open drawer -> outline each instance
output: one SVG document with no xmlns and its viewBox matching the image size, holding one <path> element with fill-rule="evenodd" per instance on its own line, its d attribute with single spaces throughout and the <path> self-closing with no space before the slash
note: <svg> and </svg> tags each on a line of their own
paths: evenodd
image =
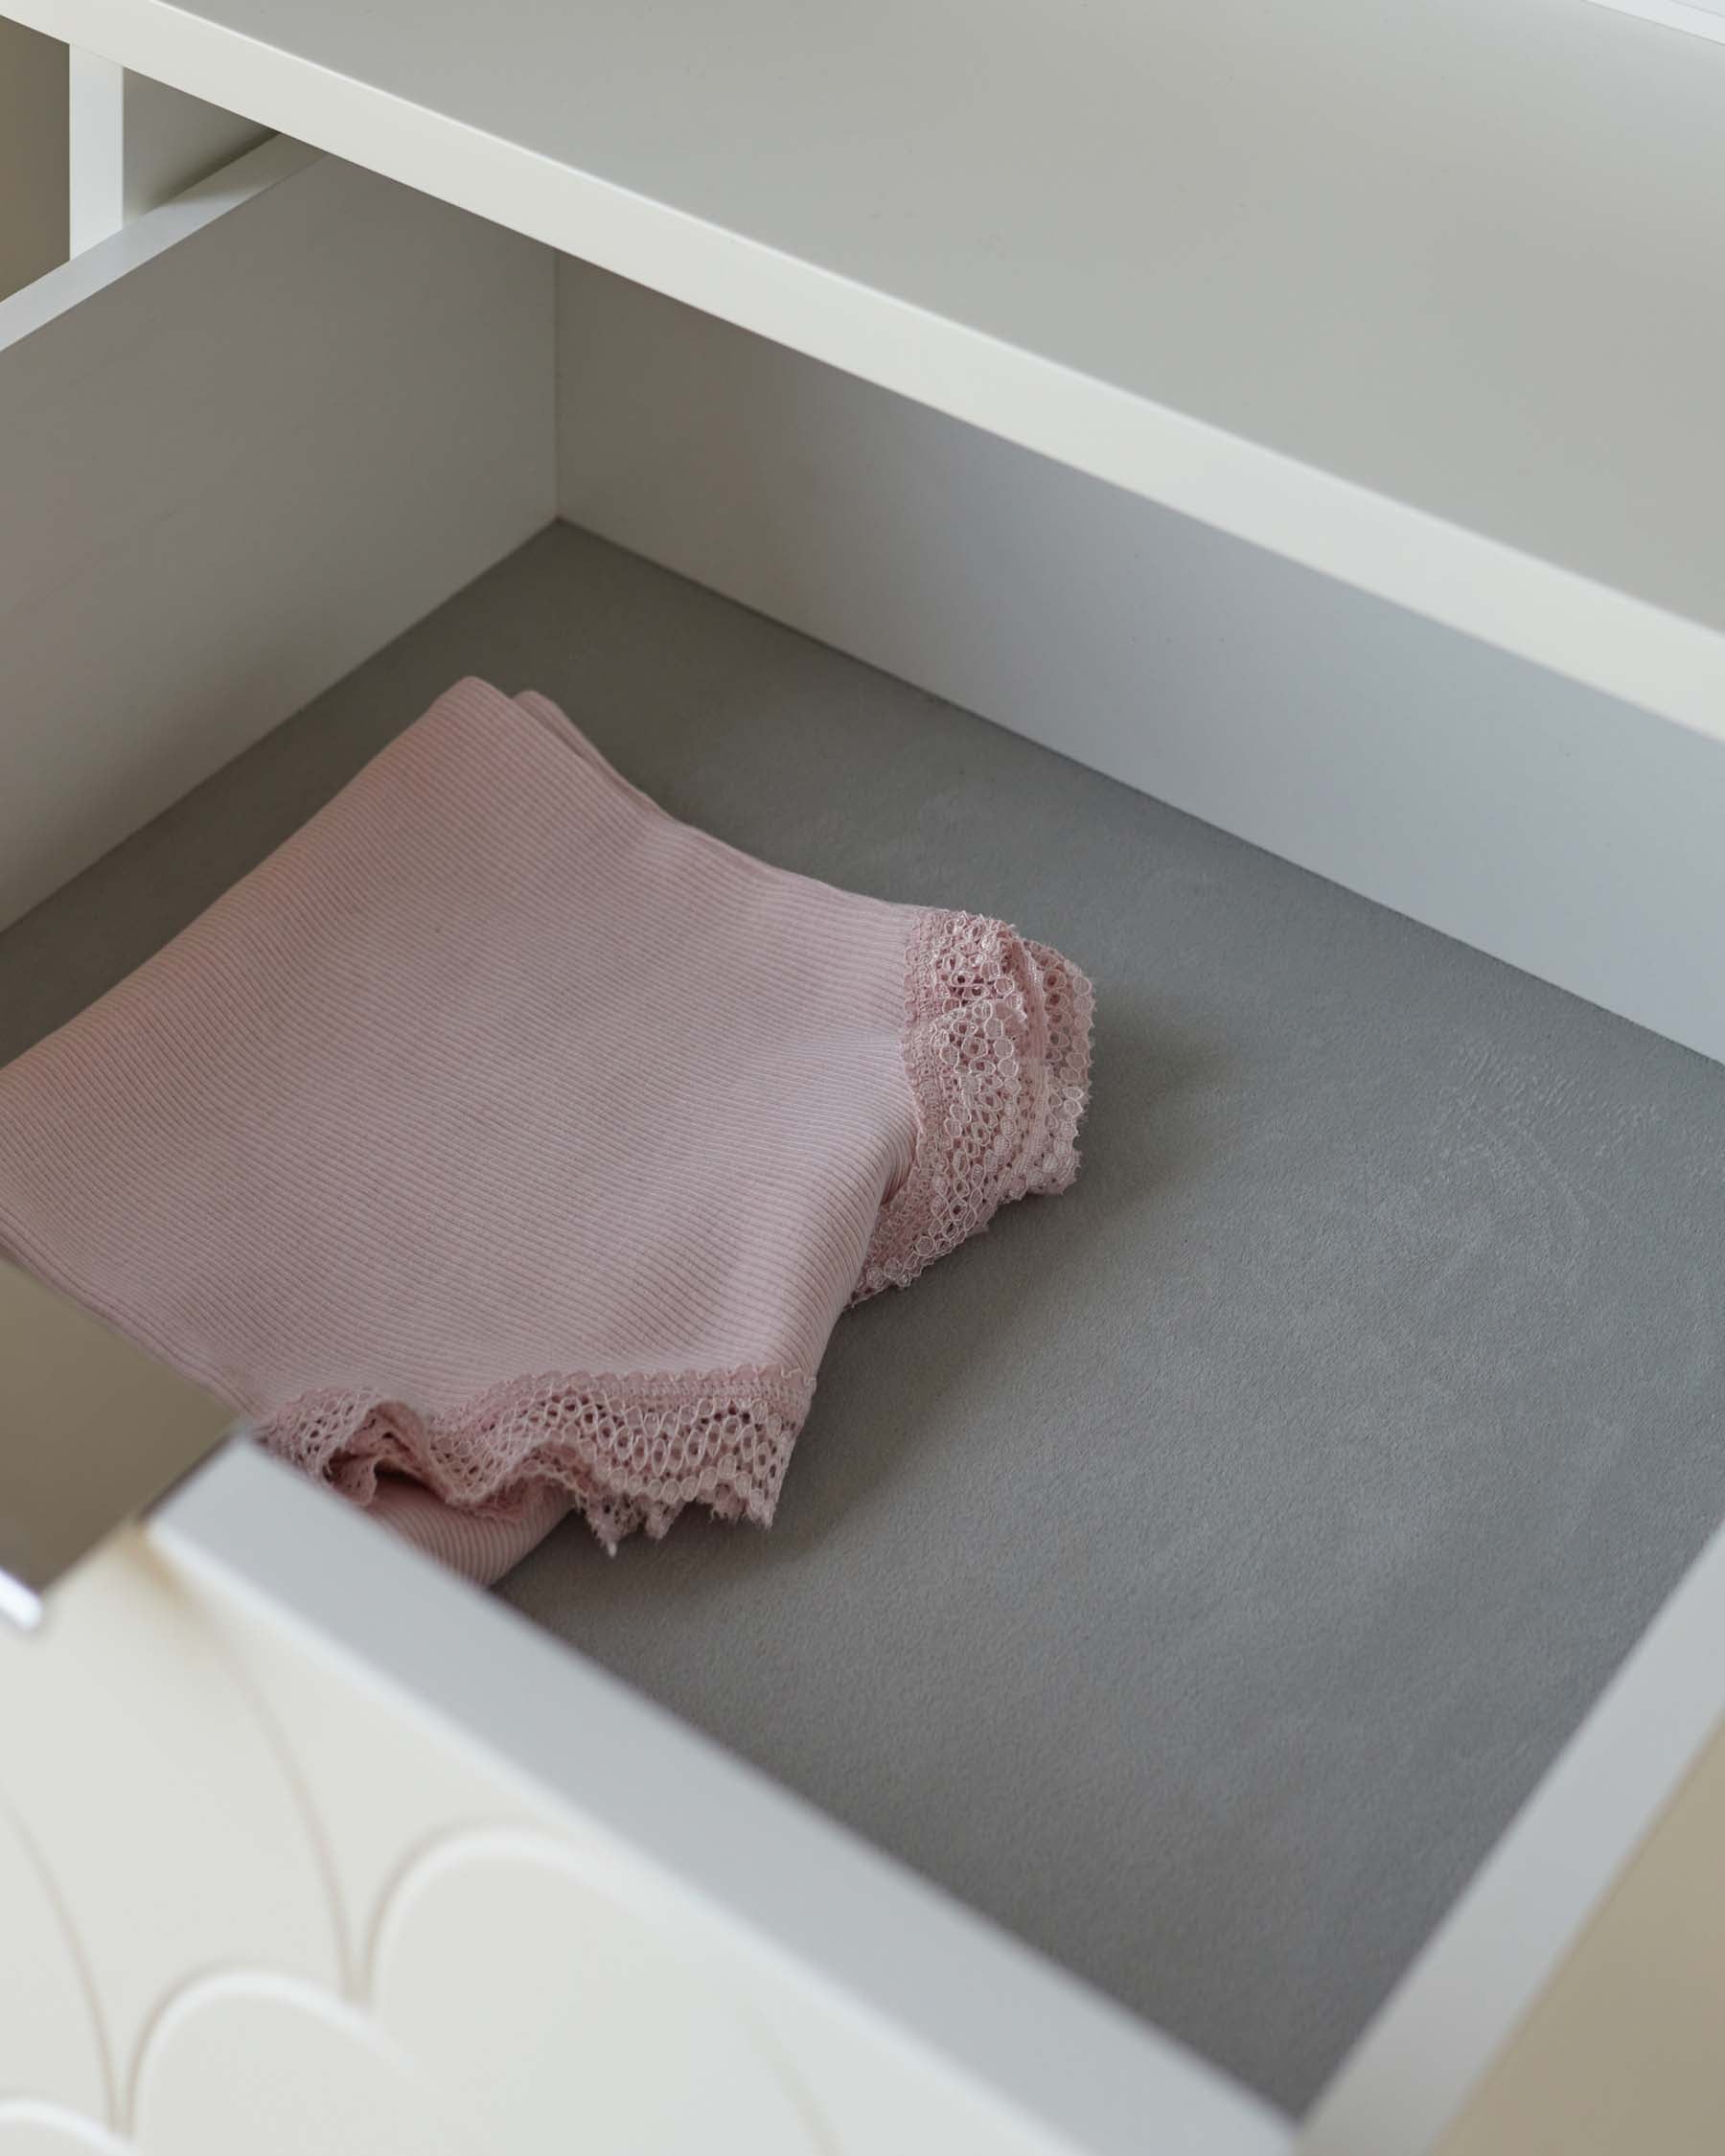
<svg viewBox="0 0 1725 2156">
<path fill-rule="evenodd" d="M 0 1974 L 0 2150 L 356 2147 L 1274 2151 L 1390 1993 L 1725 1513 L 1717 1412 L 1717 1070 L 1562 989 L 1715 1048 L 1721 745 L 1029 455 L 356 168 L 278 141 L 0 308 L 0 1056 L 16 1052 L 127 970 L 289 830 L 462 671 L 557 695 L 641 784 L 755 852 L 901 897 L 984 905 L 1063 943 L 1097 976 L 1101 1007 L 1090 1174 L 1059 1219 L 1021 1220 L 842 1327 L 770 1541 L 693 1526 L 609 1565 L 568 1528 L 506 1585 L 537 1630 L 239 1450 L 67 1582 L 38 1639 L 3 1642 L 0 1864 L 28 1950 Z M 1717 1719 L 1717 1560 L 1707 1558 L 1311 2121 L 1314 2152 L 1433 2148 Z M 1545 975 L 1536 981 L 1128 790 L 1121 775 Z M 1069 753 L 1070 763 L 936 700 L 932 688 Z"/>
</svg>

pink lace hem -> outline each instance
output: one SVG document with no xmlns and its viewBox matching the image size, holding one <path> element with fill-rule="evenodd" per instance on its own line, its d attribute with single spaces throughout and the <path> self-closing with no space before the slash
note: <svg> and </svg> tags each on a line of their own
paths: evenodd
<svg viewBox="0 0 1725 2156">
<path fill-rule="evenodd" d="M 283 1459 L 364 1506 L 373 1501 L 380 1474 L 408 1476 L 451 1507 L 504 1518 L 519 1513 L 547 1482 L 559 1486 L 610 1551 L 636 1528 L 660 1538 L 686 1503 L 702 1502 L 719 1518 L 770 1525 L 795 1437 L 807 1414 L 814 1380 L 794 1368 L 772 1367 L 659 1377 L 578 1374 L 532 1375 L 498 1385 L 453 1413 L 426 1415 L 396 1401 L 335 1390 L 305 1394 L 258 1427 L 260 1439 Z"/>
<path fill-rule="evenodd" d="M 921 913 L 907 947 L 904 1062 L 917 1111 L 918 1139 L 910 1172 L 882 1211 L 851 1303 L 915 1279 L 929 1265 L 984 1228 L 1001 1205 L 1029 1194 L 1054 1195 L 1071 1184 L 1080 1163 L 1075 1139 L 1088 1100 L 1093 989 L 1086 975 L 1056 952 L 1024 939 L 1000 921 L 955 912 Z"/>
<path fill-rule="evenodd" d="M 815 1381 L 799 1369 L 775 1366 L 664 1376 L 553 1373 L 507 1380 L 453 1411 L 432 1414 L 362 1391 L 324 1390 L 303 1395 L 259 1425 L 261 1441 L 288 1462 L 364 1506 L 375 1499 L 380 1475 L 407 1476 L 455 1509 L 505 1519 L 521 1514 L 547 1483 L 559 1487 L 610 1550 L 636 1529 L 660 1538 L 687 1503 L 702 1502 L 719 1518 L 770 1524 L 794 1440 L 807 1415 Z M 918 1120 L 915 1155 L 905 1181 L 882 1208 L 852 1302 L 913 1280 L 930 1264 L 985 1227 L 1001 1204 L 1066 1189 L 1078 1172 L 1077 1131 L 1087 1103 L 1093 992 L 1086 975 L 1063 957 L 997 921 L 954 912 L 919 912 L 907 942 L 903 1060 Z"/>
</svg>

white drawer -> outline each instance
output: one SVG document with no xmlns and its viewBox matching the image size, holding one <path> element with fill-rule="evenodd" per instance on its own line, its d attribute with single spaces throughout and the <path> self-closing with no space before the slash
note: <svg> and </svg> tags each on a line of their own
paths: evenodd
<svg viewBox="0 0 1725 2156">
<path fill-rule="evenodd" d="M 692 603 L 586 539 L 518 547 L 562 515 L 1688 1042 L 1725 1046 L 1707 962 L 1719 920 L 1722 747 L 853 381 L 357 168 L 276 141 L 0 308 L 0 918 L 20 914 L 247 745 L 374 660 L 310 724 L 434 694 L 450 636 L 486 618 L 501 668 L 586 640 L 595 696 L 669 679 L 614 666 L 601 612 L 686 638 Z M 0 1968 L 0 2156 L 134 2142 L 148 2151 L 309 2146 L 657 2149 L 1267 2152 L 1294 2145 L 1292 2122 L 1162 2033 L 975 1917 L 546 1636 L 583 1630 L 577 1603 L 535 1630 L 248 1454 L 231 1453 L 67 1584 L 39 1638 L 0 1641 L 0 1883 L 31 1951 Z M 1700 1640 L 1715 1622 L 1717 1556 L 1704 1566 L 1313 2122 L 1313 2156 L 1430 2148 L 1725 1706 Z M 146 863 L 188 910 L 308 812 L 345 750 L 300 767 L 287 750 L 229 794 L 248 818 L 226 853 L 185 816 L 58 902 L 110 917 L 82 941 L 38 912 L 10 947 L 84 954 L 13 991 L 12 1027 L 38 1032 L 137 955 L 123 898 Z M 1696 1067 L 1536 985 L 1494 974 L 1493 997 L 1530 996 L 1562 1041 L 1602 1041 L 1604 1107 L 1695 1097 Z M 1251 879 L 1267 938 L 1285 923 L 1291 873 L 1241 850 L 1192 856 L 1192 873 Z M 1438 968 L 1462 956 L 1333 895 L 1345 964 L 1383 936 Z M 494 569 L 487 599 L 385 649 L 472 580 Z M 1624 1559 L 1679 1575 L 1701 1523 Z M 1422 724 L 1373 734 L 1387 694 L 1414 683 Z M 1104 1089 L 1157 1067 L 1156 1044 L 1125 1037 Z M 712 725 L 732 725 L 757 682 L 715 677 Z M 1617 1608 L 1591 1651 L 1601 1678 L 1636 1631 Z M 1122 878 L 1116 919 L 1154 938 L 1159 916 Z M 794 672 L 793 640 L 762 628 L 746 650 Z M 1142 1283 L 1133 1245 L 1111 1288 L 1129 1316 Z M 1101 796 L 1068 790 L 1062 845 Z M 1205 1938 L 1159 1939 L 1143 1947 L 1205 1962 Z M 1216 1904 L 1216 1928 L 1250 1937 L 1254 1912 Z M 971 739 L 954 734 L 948 775 L 961 792 Z M 1028 1865 L 1061 1823 L 1026 1823 Z M 861 672 L 821 676 L 862 706 Z"/>
</svg>

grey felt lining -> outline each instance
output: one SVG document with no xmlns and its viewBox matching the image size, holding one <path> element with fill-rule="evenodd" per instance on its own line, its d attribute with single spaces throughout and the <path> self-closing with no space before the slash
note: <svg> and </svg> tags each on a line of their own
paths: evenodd
<svg viewBox="0 0 1725 2156">
<path fill-rule="evenodd" d="M 0 1057 L 15 1052 L 133 966 L 284 836 L 461 672 L 558 698 L 629 775 L 679 814 L 769 859 L 882 896 L 1000 913 L 1083 963 L 1098 987 L 1095 1095 L 1076 1190 L 1012 1209 L 982 1241 L 841 1321 L 770 1535 L 692 1520 L 609 1561 L 577 1526 L 557 1533 L 502 1589 L 521 1609 L 933 1878 L 1292 2109 L 1308 2102 L 1725 1510 L 1719 1395 L 1725 1261 L 1725 1077 L 1715 1067 L 581 535 L 560 528 L 538 539 L 0 939 Z"/>
</svg>

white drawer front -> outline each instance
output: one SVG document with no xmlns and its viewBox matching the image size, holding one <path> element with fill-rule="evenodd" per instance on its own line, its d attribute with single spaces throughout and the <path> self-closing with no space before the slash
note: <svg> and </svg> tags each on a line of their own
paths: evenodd
<svg viewBox="0 0 1725 2156">
<path fill-rule="evenodd" d="M 0 1636 L 0 1892 L 10 1949 L 0 1961 L 0 2156 L 101 2147 L 186 2156 L 472 2151 L 816 2156 L 884 2150 L 1004 2156 L 1141 2149 L 1261 2156 L 1288 2145 L 1283 2122 L 1195 2062 L 901 1873 L 483 1598 L 242 1447 L 188 1486 L 156 1527 L 125 1535 L 58 1590 L 39 1634 Z"/>
</svg>

